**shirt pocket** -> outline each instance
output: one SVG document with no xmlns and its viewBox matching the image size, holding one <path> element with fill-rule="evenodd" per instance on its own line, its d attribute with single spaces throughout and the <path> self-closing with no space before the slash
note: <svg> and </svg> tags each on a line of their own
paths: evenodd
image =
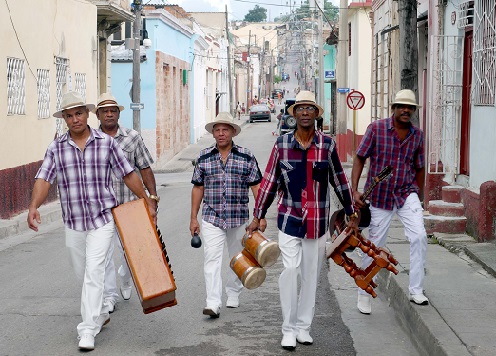
<svg viewBox="0 0 496 356">
<path fill-rule="evenodd" d="M 329 166 L 327 161 L 323 162 L 313 162 L 312 169 L 312 179 L 321 183 L 324 183 L 329 181 Z"/>
</svg>

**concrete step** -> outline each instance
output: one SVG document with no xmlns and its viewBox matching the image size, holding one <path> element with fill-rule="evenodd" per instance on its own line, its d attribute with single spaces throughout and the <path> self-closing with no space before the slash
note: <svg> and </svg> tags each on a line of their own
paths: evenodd
<svg viewBox="0 0 496 356">
<path fill-rule="evenodd" d="M 441 195 L 442 193 L 442 200 L 449 203 L 460 203 L 461 201 L 461 191 L 465 188 L 462 186 L 455 185 L 451 185 L 449 186 L 444 186 L 443 185 Z"/>
<path fill-rule="evenodd" d="M 447 202 L 443 200 L 433 200 L 429 202 L 429 213 L 433 215 L 445 216 L 448 217 L 460 217 L 464 215 L 464 205 L 460 203 Z"/>
<path fill-rule="evenodd" d="M 442 216 L 438 215 L 426 214 L 424 218 L 425 227 L 428 234 L 433 234 L 431 233 L 438 232 L 456 234 L 460 234 L 465 232 L 466 228 L 467 220 L 465 216 L 458 217 L 454 217 Z"/>
</svg>

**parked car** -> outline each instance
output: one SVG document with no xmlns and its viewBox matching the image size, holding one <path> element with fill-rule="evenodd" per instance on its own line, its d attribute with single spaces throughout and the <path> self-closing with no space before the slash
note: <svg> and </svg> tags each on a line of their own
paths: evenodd
<svg viewBox="0 0 496 356">
<path fill-rule="evenodd" d="M 278 93 L 281 93 L 281 98 L 284 98 L 284 90 L 280 89 L 274 89 L 272 93 L 272 99 L 277 99 L 278 97 Z"/>
<path fill-rule="evenodd" d="M 254 105 L 250 108 L 249 115 L 249 122 L 252 123 L 253 121 L 260 120 L 266 120 L 270 122 L 271 120 L 271 113 L 269 107 L 265 104 L 256 104 L 258 105 Z"/>
<path fill-rule="evenodd" d="M 288 108 L 295 103 L 295 99 L 293 98 L 291 99 L 286 99 L 285 105 L 284 112 L 282 116 L 281 121 L 279 132 L 279 136 L 289 132 L 294 130 L 296 127 L 296 119 L 287 112 Z"/>
</svg>

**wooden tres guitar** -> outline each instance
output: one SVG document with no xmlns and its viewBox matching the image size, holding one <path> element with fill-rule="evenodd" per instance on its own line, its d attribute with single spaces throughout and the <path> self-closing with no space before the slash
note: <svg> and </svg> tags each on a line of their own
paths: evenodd
<svg viewBox="0 0 496 356">
<path fill-rule="evenodd" d="M 345 229 L 347 225 L 346 220 L 346 216 L 344 208 L 335 212 L 331 217 L 330 221 L 331 239 L 333 240 L 342 233 Z M 366 200 L 378 183 L 387 179 L 392 175 L 393 170 L 391 166 L 386 166 L 377 176 L 373 178 L 371 183 L 360 199 L 365 202 Z M 369 206 L 367 203 L 367 207 L 362 208 L 358 211 L 359 217 L 359 228 L 362 229 L 369 227 L 371 216 Z"/>
</svg>

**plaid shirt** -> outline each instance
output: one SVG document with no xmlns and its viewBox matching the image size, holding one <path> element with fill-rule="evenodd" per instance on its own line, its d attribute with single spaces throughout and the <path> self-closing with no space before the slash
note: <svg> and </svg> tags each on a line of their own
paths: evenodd
<svg viewBox="0 0 496 356">
<path fill-rule="evenodd" d="M 254 216 L 260 219 L 264 217 L 269 207 L 278 192 L 278 229 L 289 235 L 302 238 L 314 239 L 322 236 L 327 232 L 329 225 L 330 201 L 330 184 L 343 203 L 347 215 L 354 213 L 351 188 L 338 156 L 335 142 L 332 138 L 316 131 L 310 146 L 304 150 L 296 140 L 293 133 L 288 134 L 278 137 L 271 154 L 261 185 L 255 205 Z"/>
<path fill-rule="evenodd" d="M 122 149 L 128 161 L 138 175 L 140 174 L 140 170 L 150 167 L 154 162 L 139 133 L 135 130 L 119 126 L 116 134 L 114 138 Z M 112 174 L 113 186 L 119 204 L 131 201 L 136 200 L 137 196 L 127 187 L 122 179 L 115 176 L 115 174 Z M 101 125 L 99 129 L 101 132 Z"/>
<path fill-rule="evenodd" d="M 393 116 L 382 120 L 378 120 L 369 125 L 365 133 L 357 150 L 356 154 L 365 158 L 370 158 L 370 165 L 365 190 L 370 185 L 373 177 L 377 176 L 382 169 L 388 165 L 393 166 L 393 176 L 388 180 L 382 182 L 377 185 L 368 198 L 372 206 L 383 209 L 392 210 L 395 205 L 399 208 L 403 206 L 408 196 L 413 192 L 418 193 L 419 189 L 416 180 L 416 170 L 424 167 L 424 140 L 422 131 L 418 128 L 411 125 L 409 134 L 401 143 L 393 124 Z"/>
<path fill-rule="evenodd" d="M 214 146 L 204 149 L 199 154 L 191 182 L 195 185 L 204 187 L 202 215 L 203 220 L 223 229 L 235 228 L 246 223 L 249 217 L 248 201 L 249 187 L 260 183 L 262 177 L 256 159 L 248 149 L 233 144 L 232 148 L 225 166 L 222 163 L 220 154 L 217 148 Z"/>
<path fill-rule="evenodd" d="M 86 231 L 99 228 L 112 220 L 111 208 L 118 205 L 112 186 L 111 172 L 120 178 L 133 171 L 120 147 L 113 138 L 94 129 L 90 128 L 90 135 L 82 152 L 71 138 L 69 132 L 54 140 L 48 147 L 42 164 L 35 177 L 42 179 L 52 184 L 56 177 L 59 191 L 64 223 L 68 228 L 78 231 Z"/>
</svg>

